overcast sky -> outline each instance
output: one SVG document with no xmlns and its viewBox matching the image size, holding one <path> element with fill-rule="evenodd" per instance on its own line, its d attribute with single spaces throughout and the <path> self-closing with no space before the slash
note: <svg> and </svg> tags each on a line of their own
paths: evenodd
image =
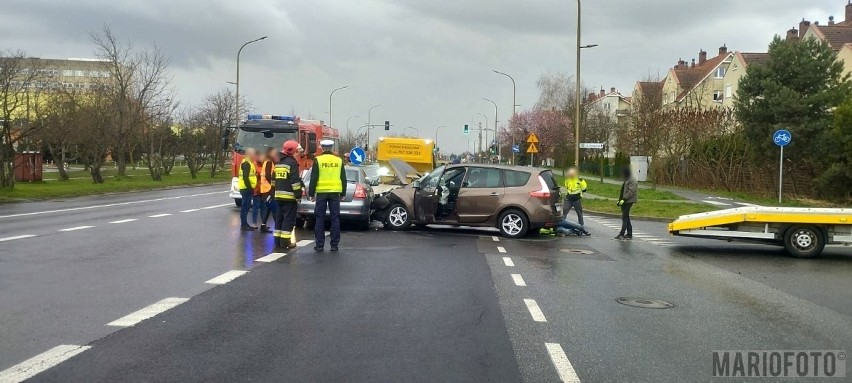
<svg viewBox="0 0 852 383">
<path fill-rule="evenodd" d="M 350 115 L 352 130 L 365 123 L 370 105 L 382 104 L 373 112 L 373 122 L 391 120 L 397 133 L 409 125 L 418 128 L 420 135 L 434 137 L 436 126 L 447 125 L 440 131 L 439 144 L 446 151 L 462 151 L 468 145 L 461 126 L 483 120 L 477 113 L 487 114 L 489 127 L 493 127 L 494 109 L 482 96 L 498 102 L 500 122 L 511 115 L 512 87 L 509 79 L 492 73 L 495 68 L 516 77 L 519 109 L 532 107 L 537 100 L 536 78 L 547 72 L 575 73 L 576 2 L 572 0 L 77 0 L 4 0 L 0 17 L 0 49 L 22 49 L 31 56 L 47 58 L 95 57 L 88 35 L 108 23 L 117 35 L 139 46 L 158 44 L 171 57 L 175 86 L 183 103 L 196 103 L 203 95 L 227 86 L 235 78 L 235 54 L 241 43 L 267 34 L 269 38 L 242 51 L 241 90 L 262 113 L 288 113 L 328 120 L 328 94 L 334 88 L 348 84 L 349 88 L 335 94 L 334 125 L 344 131 Z M 583 0 L 583 43 L 600 45 L 584 52 L 582 77 L 587 87 L 616 87 L 629 95 L 636 80 L 664 74 L 680 58 L 691 60 L 701 48 L 713 55 L 722 44 L 739 51 L 764 51 L 772 36 L 797 25 L 802 17 L 826 23 L 830 14 L 843 21 L 846 0 Z"/>
</svg>

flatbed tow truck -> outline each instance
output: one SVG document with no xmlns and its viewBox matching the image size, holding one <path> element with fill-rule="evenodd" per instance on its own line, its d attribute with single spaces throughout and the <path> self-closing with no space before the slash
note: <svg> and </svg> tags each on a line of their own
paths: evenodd
<svg viewBox="0 0 852 383">
<path fill-rule="evenodd" d="M 782 245 L 790 255 L 800 258 L 811 258 L 819 256 L 827 244 L 848 246 L 852 245 L 852 209 L 842 208 L 798 208 L 751 206 L 682 216 L 668 225 L 669 234 L 680 236 L 716 239 L 731 241 L 746 241 Z"/>
</svg>

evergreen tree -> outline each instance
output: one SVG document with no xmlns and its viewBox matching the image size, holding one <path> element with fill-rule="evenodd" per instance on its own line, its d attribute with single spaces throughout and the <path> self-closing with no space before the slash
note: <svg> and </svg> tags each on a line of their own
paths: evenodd
<svg viewBox="0 0 852 383">
<path fill-rule="evenodd" d="M 736 115 L 753 150 L 755 162 L 764 163 L 777 159 L 778 150 L 770 138 L 776 129 L 788 129 L 793 135 L 793 141 L 785 150 L 785 156 L 800 164 L 809 163 L 818 167 L 829 162 L 829 137 L 833 121 L 833 110 L 849 97 L 852 86 L 848 76 L 844 76 L 843 64 L 836 60 L 835 54 L 827 44 L 815 39 L 787 41 L 777 36 L 769 46 L 769 56 L 766 64 L 749 66 L 746 75 L 740 80 L 735 107 Z"/>
</svg>

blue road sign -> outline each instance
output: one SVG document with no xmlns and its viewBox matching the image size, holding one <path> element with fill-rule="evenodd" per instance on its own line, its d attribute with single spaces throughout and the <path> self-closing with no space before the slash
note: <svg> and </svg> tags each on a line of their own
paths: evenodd
<svg viewBox="0 0 852 383">
<path fill-rule="evenodd" d="M 349 155 L 350 162 L 354 165 L 359 165 L 364 162 L 366 156 L 365 152 L 362 148 L 358 147 L 354 147 L 350 152 L 350 157 Z"/>
<path fill-rule="evenodd" d="M 792 141 L 792 136 L 790 132 L 786 130 L 782 129 L 776 131 L 773 136 L 773 140 L 775 144 L 782 147 L 787 145 Z"/>
<path fill-rule="evenodd" d="M 515 153 L 520 153 L 520 146 L 518 145 L 513 145 L 512 150 Z"/>
</svg>

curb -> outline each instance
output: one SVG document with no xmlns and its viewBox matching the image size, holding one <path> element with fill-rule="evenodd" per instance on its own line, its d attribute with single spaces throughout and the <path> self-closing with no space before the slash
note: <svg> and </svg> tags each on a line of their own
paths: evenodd
<svg viewBox="0 0 852 383">
<path fill-rule="evenodd" d="M 665 218 L 653 217 L 635 216 L 631 215 L 631 219 L 639 220 L 644 221 L 651 221 L 655 222 L 668 223 L 673 220 Z M 621 218 L 621 214 L 608 213 L 600 212 L 587 209 L 584 209 L 584 211 L 592 214 L 605 217 L 616 218 Z"/>
<path fill-rule="evenodd" d="M 76 195 L 39 198 L 17 198 L 4 200 L 0 199 L 0 206 L 7 204 L 21 203 L 38 202 L 47 202 L 64 199 L 106 196 L 111 196 L 138 193 L 160 191 L 179 189 L 196 188 L 220 185 L 230 186 L 230 182 L 223 182 L 221 184 L 217 182 L 206 184 L 170 185 L 156 188 L 146 189 L 130 190 L 114 192 L 97 193 Z"/>
</svg>

